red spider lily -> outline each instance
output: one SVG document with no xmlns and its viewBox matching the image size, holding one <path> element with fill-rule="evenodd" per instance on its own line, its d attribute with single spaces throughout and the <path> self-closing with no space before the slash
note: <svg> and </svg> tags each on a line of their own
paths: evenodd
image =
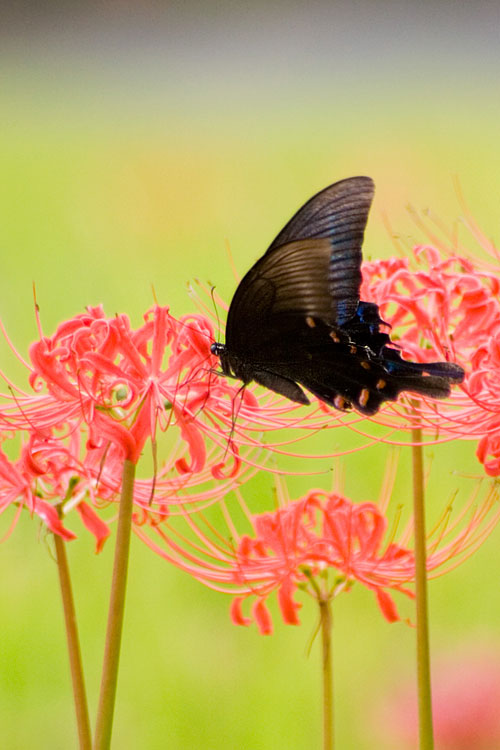
<svg viewBox="0 0 500 750">
<path fill-rule="evenodd" d="M 16 462 L 10 462 L 4 452 L 0 450 L 0 513 L 13 504 L 17 504 L 20 510 L 25 506 L 30 513 L 38 515 L 48 528 L 54 533 L 67 540 L 75 539 L 75 534 L 64 527 L 54 506 L 46 500 L 39 497 L 37 489 L 37 479 L 40 473 L 27 457 L 24 449 L 21 458 Z M 55 482 L 59 483 L 59 478 L 55 478 Z"/>
<path fill-rule="evenodd" d="M 72 508 L 76 509 L 84 525 L 96 538 L 96 552 L 100 551 L 110 532 L 109 526 L 98 516 L 93 507 L 96 500 L 94 489 L 96 485 L 95 480 L 79 459 L 79 432 L 73 432 L 68 439 L 45 438 L 32 434 L 21 448 L 20 455 L 16 461 L 10 461 L 4 452 L 0 450 L 0 513 L 13 505 L 18 507 L 20 512 L 24 507 L 32 514 L 37 514 L 50 530 L 67 540 L 76 538 L 75 534 L 63 525 L 64 518 Z M 17 513 L 9 533 L 17 520 L 19 513 Z"/>
<path fill-rule="evenodd" d="M 31 366 L 15 353 L 27 368 L 34 393 L 23 392 L 4 376 L 10 388 L 0 402 L 0 429 L 4 443 L 19 435 L 21 440 L 20 458 L 12 462 L 2 452 L 0 471 L 0 510 L 13 506 L 39 515 L 51 530 L 67 539 L 75 537 L 60 520 L 75 508 L 84 524 L 95 535 L 98 551 L 109 534 L 109 527 L 95 512 L 119 498 L 124 458 L 136 461 L 149 438 L 152 446 L 153 477 L 137 479 L 134 498 L 139 514 L 155 512 L 162 518 L 177 501 L 187 506 L 207 506 L 255 471 L 251 463 L 251 450 L 243 450 L 243 465 L 236 447 L 229 450 L 225 435 L 210 414 L 223 401 L 225 413 L 231 415 L 231 402 L 237 387 L 224 381 L 212 385 L 210 343 L 214 335 L 201 315 L 177 320 L 170 316 L 167 309 L 157 306 L 145 316 L 144 324 L 134 331 L 126 315 L 106 318 L 101 308 L 89 308 L 87 312 L 61 324 L 52 337 L 43 336 L 30 347 Z M 168 429 L 171 442 L 158 445 L 166 454 L 164 461 L 158 458 L 157 436 Z M 216 433 L 218 441 L 206 439 Z"/>
<path fill-rule="evenodd" d="M 224 380 L 215 381 L 210 371 L 215 359 L 208 350 L 214 334 L 208 322 L 200 315 L 175 320 L 165 307 L 156 306 L 145 315 L 145 323 L 134 331 L 126 314 L 107 319 L 99 306 L 61 324 L 51 337 L 42 336 L 30 348 L 31 366 L 18 357 L 29 369 L 29 379 L 35 393 L 22 392 L 4 376 L 10 387 L 0 408 L 0 425 L 6 432 L 24 431 L 42 441 L 81 433 L 84 447 L 76 456 L 88 476 L 94 479 L 94 495 L 110 500 L 119 493 L 123 459 L 137 461 L 147 441 L 151 441 L 155 465 L 153 479 L 138 481 L 135 500 L 146 508 L 151 502 L 153 490 L 157 504 L 172 504 L 179 496 L 182 502 L 209 502 L 254 470 L 249 463 L 243 469 L 237 445 L 227 441 L 237 386 Z M 157 458 L 157 436 L 170 428 L 176 437 L 168 447 L 168 457 L 162 461 Z M 193 486 L 202 488 L 196 495 L 188 497 L 187 491 Z M 243 458 L 250 462 L 252 450 L 244 449 Z M 216 492 L 211 481 L 215 478 L 221 482 Z M 244 403 L 256 403 L 249 392 Z"/>
<path fill-rule="evenodd" d="M 487 265 L 466 255 L 456 255 L 447 247 L 416 246 L 413 251 L 413 265 L 410 258 L 400 258 L 363 264 L 363 295 L 380 305 L 382 315 L 399 337 L 398 343 L 411 358 L 427 361 L 440 357 L 451 357 L 464 367 L 467 375 L 460 389 L 455 389 L 447 401 L 433 403 L 420 401 L 415 411 L 423 425 L 437 425 L 442 436 L 479 440 L 477 455 L 490 476 L 500 475 L 500 267 L 497 260 L 496 273 L 492 263 Z M 485 248 L 493 253 L 489 242 Z"/>
<path fill-rule="evenodd" d="M 189 428 L 189 416 L 199 405 L 200 395 L 195 386 L 182 389 L 177 378 L 181 370 L 186 370 L 186 383 L 190 380 L 193 356 L 187 358 L 181 342 L 177 341 L 176 353 L 180 363 L 174 362 L 172 369 L 161 367 L 170 352 L 169 347 L 178 332 L 179 324 L 168 314 L 168 309 L 157 306 L 145 316 L 145 324 L 134 332 L 126 314 L 107 319 L 101 308 L 89 308 L 88 312 L 60 325 L 52 338 L 43 337 L 29 348 L 33 367 L 30 381 L 35 390 L 45 384 L 51 398 L 49 407 L 36 412 L 36 426 L 43 430 L 75 417 L 89 426 L 89 444 L 95 449 L 111 446 L 124 457 L 136 462 L 148 438 L 155 439 L 157 426 L 164 429 L 171 421 L 170 409 L 185 417 L 181 423 L 185 439 L 192 450 L 192 461 L 203 462 L 199 444 Z M 205 386 L 201 399 L 208 396 Z M 188 330 L 196 332 L 195 323 Z M 197 359 L 194 366 L 200 366 Z"/>
<path fill-rule="evenodd" d="M 183 517 L 186 527 L 184 531 L 171 519 L 158 525 L 149 521 L 135 528 L 136 534 L 165 559 L 189 573 L 207 586 L 234 595 L 230 616 L 236 624 L 248 625 L 252 620 L 243 614 L 242 605 L 246 599 L 253 599 L 252 615 L 263 635 L 272 632 L 272 620 L 265 601 L 275 590 L 284 622 L 288 624 L 299 624 L 298 611 L 301 605 L 294 597 L 300 589 L 317 599 L 331 598 L 358 582 L 373 592 L 383 615 L 390 622 L 400 619 L 391 592 L 399 592 L 414 596 L 409 586 L 414 580 L 414 556 L 410 546 L 413 528 L 410 522 L 395 541 L 393 531 L 388 538 L 385 511 L 394 478 L 391 474 L 384 483 L 386 497 L 381 504 L 367 503 L 356 504 L 340 494 L 314 490 L 295 502 L 284 501 L 276 511 L 255 515 L 250 513 L 241 495 L 237 493 L 240 506 L 251 527 L 251 533 L 239 534 L 227 507 L 222 502 L 221 511 L 230 536 L 226 539 L 218 524 L 211 523 L 201 514 Z M 500 516 L 496 485 L 490 484 L 480 499 L 478 489 L 452 523 L 449 506 L 428 537 L 427 566 L 429 572 L 450 570 L 471 554 L 491 531 Z"/>
<path fill-rule="evenodd" d="M 382 544 L 386 529 L 386 519 L 373 503 L 354 504 L 341 496 L 313 491 L 303 499 L 275 512 L 262 514 L 254 519 L 255 537 L 243 536 L 236 551 L 237 565 L 235 583 L 252 585 L 252 593 L 259 597 L 261 609 L 265 599 L 275 587 L 278 591 L 278 598 L 284 622 L 298 625 L 297 609 L 298 605 L 292 598 L 298 586 L 307 587 L 311 583 L 314 591 L 316 580 L 321 581 L 321 573 L 328 567 L 339 572 L 330 595 L 340 587 L 348 587 L 355 581 L 360 582 L 375 593 L 382 612 L 389 622 L 399 619 L 394 602 L 385 589 L 389 588 L 413 595 L 396 580 L 395 565 L 412 569 L 414 563 L 412 553 L 398 545 L 390 544 L 383 551 Z M 235 597 L 232 609 L 233 621 L 239 624 L 249 624 L 249 620 L 241 615 L 241 597 Z M 254 612 L 257 622 L 263 631 L 261 619 Z"/>
</svg>

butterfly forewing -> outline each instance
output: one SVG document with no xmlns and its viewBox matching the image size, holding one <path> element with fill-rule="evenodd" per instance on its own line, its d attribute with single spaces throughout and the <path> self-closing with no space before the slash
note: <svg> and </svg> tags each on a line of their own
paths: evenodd
<svg viewBox="0 0 500 750">
<path fill-rule="evenodd" d="M 284 244 L 298 240 L 328 238 L 331 244 L 330 266 L 328 270 L 330 285 L 329 290 L 333 297 L 333 314 L 337 324 L 341 325 L 356 313 L 361 276 L 362 245 L 366 224 L 374 193 L 374 184 L 370 177 L 359 176 L 340 181 L 330 186 L 313 196 L 291 219 L 270 245 L 267 254 Z"/>
<path fill-rule="evenodd" d="M 329 186 L 316 194 L 303 205 L 289 221 L 277 236 L 268 248 L 267 253 L 280 246 L 296 240 L 311 238 L 339 238 L 346 232 L 345 217 L 348 212 L 354 210 L 360 217 L 363 233 L 374 193 L 374 184 L 372 178 L 361 176 L 339 181 Z"/>
<path fill-rule="evenodd" d="M 230 307 L 227 324 L 226 341 L 229 350 L 252 357 L 269 341 L 273 341 L 292 319 L 295 323 L 308 317 L 318 317 L 332 327 L 341 325 L 356 313 L 359 300 L 361 249 L 365 227 L 374 189 L 371 178 L 358 177 L 339 182 L 320 192 L 306 203 L 294 216 L 274 241 L 266 253 L 250 270 L 240 283 Z"/>
<path fill-rule="evenodd" d="M 264 256 L 250 271 L 241 283 L 232 302 L 228 316 L 226 342 L 229 349 L 252 357 L 277 335 L 284 334 L 284 329 L 297 327 L 297 317 L 302 322 L 308 316 L 331 317 L 331 303 L 328 287 L 328 268 L 330 249 L 329 240 L 312 240 L 304 247 L 304 242 L 295 242 L 276 249 L 272 255 Z M 241 320 L 249 321 L 242 331 Z"/>
</svg>

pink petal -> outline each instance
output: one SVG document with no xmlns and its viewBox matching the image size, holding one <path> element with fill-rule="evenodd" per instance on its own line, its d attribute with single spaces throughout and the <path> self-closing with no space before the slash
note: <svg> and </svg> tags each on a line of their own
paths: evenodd
<svg viewBox="0 0 500 750">
<path fill-rule="evenodd" d="M 243 615 L 242 608 L 242 603 L 245 599 L 241 597 L 235 597 L 231 604 L 230 611 L 230 615 L 232 620 L 234 624 L 238 625 L 249 626 L 252 622 L 251 618 L 248 618 Z"/>
<path fill-rule="evenodd" d="M 375 592 L 380 609 L 386 620 L 391 623 L 398 621 L 401 619 L 397 611 L 395 603 L 389 594 L 378 587 Z"/>
<path fill-rule="evenodd" d="M 44 500 L 37 499 L 35 505 L 34 511 L 45 523 L 50 530 L 54 533 L 69 541 L 77 538 L 75 534 L 64 527 L 55 508 Z"/>
<path fill-rule="evenodd" d="M 288 577 L 279 589 L 278 592 L 278 601 L 284 622 L 291 625 L 300 625 L 300 621 L 296 612 L 303 606 L 299 603 L 294 601 L 293 597 L 296 587 Z"/>
<path fill-rule="evenodd" d="M 273 630 L 272 620 L 264 599 L 259 599 L 253 604 L 252 611 L 256 623 L 262 635 L 268 635 L 272 634 Z"/>
<path fill-rule="evenodd" d="M 111 531 L 108 525 L 98 517 L 94 510 L 86 502 L 82 501 L 76 507 L 77 510 L 84 525 L 96 538 L 96 554 L 101 551 L 106 540 L 111 533 Z"/>
</svg>

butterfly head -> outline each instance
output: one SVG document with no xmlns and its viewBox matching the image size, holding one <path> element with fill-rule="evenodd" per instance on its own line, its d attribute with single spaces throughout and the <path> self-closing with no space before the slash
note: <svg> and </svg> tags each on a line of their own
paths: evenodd
<svg viewBox="0 0 500 750">
<path fill-rule="evenodd" d="M 229 354 L 227 348 L 224 344 L 217 342 L 213 342 L 210 347 L 211 353 L 216 356 L 219 357 L 222 369 L 222 373 L 226 376 L 232 377 L 233 375 L 229 359 Z"/>
<path fill-rule="evenodd" d="M 224 354 L 226 350 L 226 346 L 223 344 L 217 342 L 213 342 L 210 347 L 210 350 L 212 354 L 217 356 L 220 357 Z"/>
<path fill-rule="evenodd" d="M 253 378 L 253 367 L 246 360 L 242 359 L 225 345 L 217 342 L 213 342 L 210 348 L 211 353 L 219 357 L 223 375 L 230 378 L 234 378 L 242 380 L 247 385 Z"/>
</svg>

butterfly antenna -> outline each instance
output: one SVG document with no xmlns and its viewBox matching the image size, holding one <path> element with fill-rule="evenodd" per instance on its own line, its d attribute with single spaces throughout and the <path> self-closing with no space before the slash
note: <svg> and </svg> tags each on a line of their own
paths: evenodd
<svg viewBox="0 0 500 750">
<path fill-rule="evenodd" d="M 210 290 L 210 294 L 212 301 L 216 318 L 217 324 L 217 339 L 220 339 L 220 331 L 221 327 L 220 324 L 220 320 L 218 312 L 218 309 L 215 300 L 215 289 L 216 289 L 215 285 L 213 285 Z"/>
<path fill-rule="evenodd" d="M 202 336 L 206 338 L 211 341 L 212 341 L 212 337 L 207 333 L 196 328 L 192 328 L 194 327 L 190 325 L 189 324 L 177 319 L 175 319 L 176 323 L 180 326 L 189 330 L 195 330 L 197 334 Z"/>
</svg>

